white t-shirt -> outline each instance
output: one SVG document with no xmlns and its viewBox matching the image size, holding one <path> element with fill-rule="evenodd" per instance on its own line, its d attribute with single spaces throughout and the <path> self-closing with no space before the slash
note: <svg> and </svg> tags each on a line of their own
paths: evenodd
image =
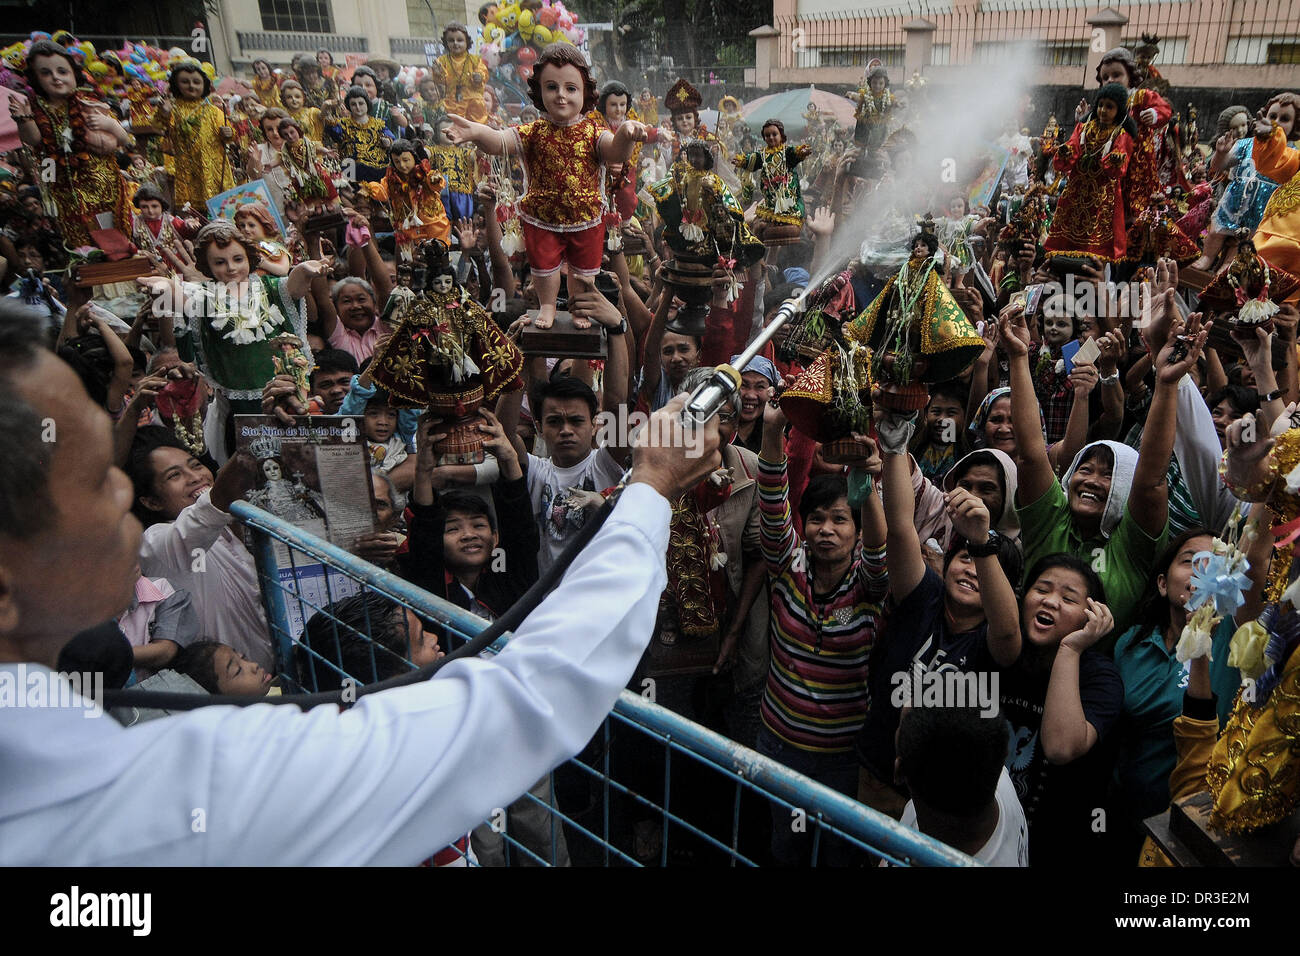
<svg viewBox="0 0 1300 956">
<path fill-rule="evenodd" d="M 624 471 L 605 449 L 592 450 L 580 463 L 568 468 L 558 468 L 550 458 L 539 458 L 529 453 L 527 467 L 527 482 L 534 516 L 539 523 L 541 543 L 538 555 L 539 573 L 544 573 L 568 543 L 583 527 L 589 513 L 568 503 L 568 491 L 573 488 L 599 492 L 616 484 Z"/>
<path fill-rule="evenodd" d="M 999 819 L 996 827 L 986 843 L 974 856 L 977 861 L 987 866 L 1002 867 L 1028 867 L 1028 840 L 1026 819 L 1005 766 L 1001 771 L 995 793 L 995 797 L 999 810 Z M 907 827 L 918 829 L 914 803 L 908 800 L 900 822 Z"/>
</svg>

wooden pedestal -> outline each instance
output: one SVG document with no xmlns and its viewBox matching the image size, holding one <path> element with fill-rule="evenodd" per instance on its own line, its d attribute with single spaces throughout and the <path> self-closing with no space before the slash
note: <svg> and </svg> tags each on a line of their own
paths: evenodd
<svg viewBox="0 0 1300 956">
<path fill-rule="evenodd" d="M 153 274 L 153 264 L 145 256 L 136 256 L 112 262 L 94 262 L 77 265 L 73 268 L 74 284 L 80 288 L 88 288 L 133 280 L 138 277 Z"/>
<path fill-rule="evenodd" d="M 605 359 L 607 352 L 605 338 L 599 325 L 593 321 L 591 328 L 579 330 L 574 327 L 571 313 L 558 310 L 553 325 L 547 329 L 540 329 L 533 325 L 524 326 L 520 332 L 518 343 L 522 352 L 529 357 L 545 356 Z M 531 310 L 526 314 L 535 321 L 539 311 Z"/>
<path fill-rule="evenodd" d="M 1275 825 L 1250 834 L 1226 834 L 1210 828 L 1209 821 L 1212 799 L 1208 790 L 1176 801 L 1169 810 L 1147 820 L 1144 825 L 1153 840 L 1177 866 L 1233 867 L 1246 866 L 1289 867 L 1289 854 L 1300 832 L 1300 812 Z"/>
</svg>

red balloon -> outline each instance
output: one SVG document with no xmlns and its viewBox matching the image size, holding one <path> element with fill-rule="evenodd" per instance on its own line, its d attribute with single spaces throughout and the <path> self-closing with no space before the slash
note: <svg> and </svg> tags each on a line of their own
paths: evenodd
<svg viewBox="0 0 1300 956">
<path fill-rule="evenodd" d="M 530 46 L 522 46 L 517 55 L 517 61 L 522 66 L 531 68 L 536 61 L 538 54 L 536 50 Z"/>
<path fill-rule="evenodd" d="M 517 65 L 517 71 L 521 79 L 526 81 L 532 76 L 533 68 L 527 65 Z"/>
</svg>

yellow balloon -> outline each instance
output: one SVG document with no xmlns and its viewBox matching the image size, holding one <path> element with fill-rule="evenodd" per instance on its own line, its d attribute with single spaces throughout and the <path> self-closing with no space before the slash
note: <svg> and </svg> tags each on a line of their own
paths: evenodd
<svg viewBox="0 0 1300 956">
<path fill-rule="evenodd" d="M 566 38 L 558 31 L 554 31 L 540 24 L 536 24 L 532 36 L 532 40 L 534 44 L 543 47 L 553 42 L 564 41 Z"/>
<path fill-rule="evenodd" d="M 487 44 L 496 44 L 499 46 L 506 37 L 506 33 L 500 26 L 493 22 L 488 24 L 484 31 L 484 42 Z"/>
<path fill-rule="evenodd" d="M 211 80 L 215 80 L 215 69 L 212 63 L 208 62 L 201 62 L 201 71 Z"/>
</svg>

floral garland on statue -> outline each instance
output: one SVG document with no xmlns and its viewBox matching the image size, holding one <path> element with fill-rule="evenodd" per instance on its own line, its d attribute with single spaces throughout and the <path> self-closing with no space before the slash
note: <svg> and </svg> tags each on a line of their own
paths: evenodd
<svg viewBox="0 0 1300 956">
<path fill-rule="evenodd" d="M 304 137 L 295 143 L 288 143 L 282 152 L 282 163 L 299 192 L 314 196 L 324 196 L 327 191 L 324 181 L 317 171 L 315 148 L 311 140 Z M 299 144 L 304 158 L 300 160 L 294 154 L 293 147 Z"/>
<path fill-rule="evenodd" d="M 868 89 L 864 88 L 859 90 L 860 103 L 858 113 L 858 118 L 866 118 L 870 124 L 882 121 L 886 115 L 895 105 L 895 99 L 892 93 L 887 89 L 882 92 L 879 105 L 877 105 L 875 96 Z"/>
<path fill-rule="evenodd" d="M 257 279 L 249 279 L 247 296 L 240 293 L 232 294 L 226 284 L 217 284 L 215 288 L 204 285 L 192 284 L 203 301 L 202 312 L 214 330 L 222 332 L 225 338 L 238 345 L 244 345 L 263 340 L 278 327 L 285 324 L 284 315 L 276 305 L 269 302 L 262 282 Z"/>
<path fill-rule="evenodd" d="M 524 249 L 524 241 L 518 217 L 518 198 L 511 175 L 508 151 L 504 155 L 491 157 L 491 173 L 497 184 L 496 218 L 502 229 L 502 247 L 507 257 L 511 257 Z"/>
<path fill-rule="evenodd" d="M 1251 567 L 1246 554 L 1257 535 L 1254 528 L 1239 529 L 1243 516 L 1238 503 L 1229 521 L 1223 538 L 1215 537 L 1209 550 L 1196 553 L 1192 560 L 1193 574 L 1189 585 L 1191 593 L 1185 607 L 1190 613 L 1176 648 L 1177 659 L 1184 663 L 1195 658 L 1210 657 L 1213 632 L 1224 617 L 1234 614 L 1243 604 L 1251 583 L 1247 573 Z M 1234 634 L 1234 647 L 1238 641 Z"/>
</svg>

